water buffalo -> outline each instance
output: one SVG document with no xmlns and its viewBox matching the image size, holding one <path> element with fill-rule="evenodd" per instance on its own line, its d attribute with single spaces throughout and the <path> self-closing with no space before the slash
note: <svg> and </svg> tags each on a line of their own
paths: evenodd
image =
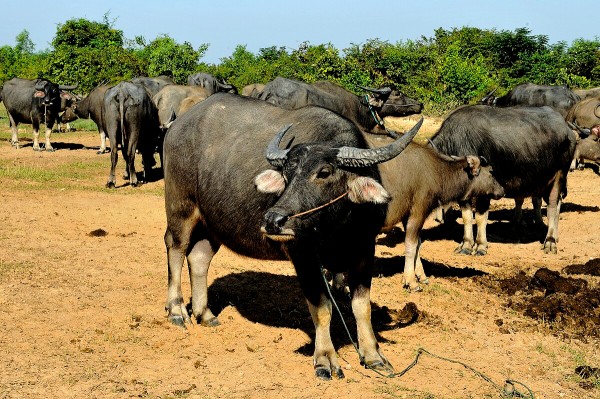
<svg viewBox="0 0 600 399">
<path fill-rule="evenodd" d="M 258 98 L 286 109 L 297 109 L 309 105 L 315 105 L 329 109 L 353 121 L 362 129 L 369 132 L 380 133 L 383 128 L 383 119 L 387 116 L 403 116 L 422 112 L 422 104 L 405 96 L 397 91 L 393 91 L 389 88 L 377 89 L 363 88 L 371 93 L 365 96 L 357 96 L 336 84 L 324 81 L 315 83 L 311 85 L 306 83 L 279 77 L 266 84 Z"/>
<path fill-rule="evenodd" d="M 73 106 L 73 110 L 75 114 L 84 119 L 92 119 L 97 126 L 100 138 L 100 147 L 97 154 L 102 154 L 107 152 L 106 145 L 106 134 L 104 129 L 104 125 L 102 121 L 102 116 L 105 92 L 113 86 L 107 85 L 102 85 L 95 88 L 83 99 L 77 102 Z"/>
<path fill-rule="evenodd" d="M 45 139 L 45 150 L 51 152 L 54 150 L 50 142 L 50 138 L 53 126 L 59 114 L 61 105 L 61 90 L 68 90 L 76 88 L 76 86 L 67 86 L 55 84 L 45 79 L 40 79 L 32 80 L 17 78 L 13 78 L 5 83 L 0 94 L 8 114 L 12 132 L 11 144 L 17 148 L 19 147 L 18 138 L 18 124 L 23 123 L 32 124 L 34 141 L 33 146 L 33 150 L 37 151 L 41 150 L 39 143 L 39 127 L 41 123 L 46 124 Z"/>
<path fill-rule="evenodd" d="M 591 97 L 581 101 L 574 105 L 569 112 L 566 118 L 567 121 L 573 123 L 582 128 L 589 128 L 597 124 L 600 124 L 600 98 Z"/>
<path fill-rule="evenodd" d="M 314 360 L 315 373 L 319 378 L 344 377 L 329 331 L 332 307 L 322 276 L 323 266 L 335 273 L 348 270 L 353 312 L 357 323 L 359 350 L 363 363 L 388 372 L 393 369 L 379 349 L 370 320 L 370 289 L 376 237 L 383 225 L 389 194 L 381 185 L 377 165 L 397 156 L 417 133 L 420 123 L 401 138 L 382 148 L 369 149 L 361 132 L 352 122 L 320 107 L 307 107 L 297 110 L 286 110 L 256 99 L 218 92 L 200 103 L 176 120 L 164 140 L 164 174 L 167 227 L 165 235 L 169 277 L 166 307 L 169 320 L 176 325 L 186 325 L 190 320 L 181 289 L 182 262 L 187 259 L 192 290 L 191 311 L 197 323 L 213 326 L 219 322 L 207 306 L 207 275 L 211 259 L 222 244 L 241 255 L 262 259 L 289 259 L 293 263 L 316 329 Z"/>
<path fill-rule="evenodd" d="M 200 86 L 209 90 L 210 94 L 213 94 L 219 92 L 223 92 L 237 94 L 237 88 L 231 84 L 225 82 L 220 83 L 213 75 L 206 73 L 197 73 L 188 76 L 188 86 Z"/>
<path fill-rule="evenodd" d="M 558 112 L 565 118 L 570 109 L 580 100 L 579 96 L 565 86 L 549 86 L 526 83 L 517 86 L 501 97 L 494 97 L 493 94 L 495 90 L 484 97 L 481 101 L 482 104 L 503 107 L 521 105 L 537 107 L 542 106 L 550 106 Z"/>
<path fill-rule="evenodd" d="M 596 88 L 586 89 L 579 89 L 573 90 L 574 93 L 579 96 L 582 101 L 589 98 L 600 98 L 600 87 L 594 87 Z"/>
<path fill-rule="evenodd" d="M 548 231 L 542 247 L 546 253 L 556 253 L 557 249 L 559 212 L 562 198 L 566 195 L 566 184 L 567 174 L 575 150 L 576 138 L 560 114 L 549 107 L 513 107 L 499 108 L 480 105 L 458 108 L 446 118 L 432 139 L 432 145 L 446 155 L 461 155 L 476 154 L 487 159 L 494 169 L 494 175 L 504 188 L 506 197 L 515 199 L 517 216 L 525 197 L 544 197 L 547 203 Z M 473 238 L 472 215 L 470 202 L 460 203 L 463 215 L 464 229 L 463 241 L 457 249 L 458 253 L 483 255 L 487 253 L 488 245 L 486 234 L 487 217 L 490 203 L 489 198 L 477 198 L 476 210 L 477 234 L 476 243 Z"/>
<path fill-rule="evenodd" d="M 600 164 L 600 140 L 597 135 L 591 134 L 585 138 L 580 140 L 577 144 L 573 160 L 571 164 L 571 170 L 579 169 L 583 169 L 585 164 L 586 160 Z M 598 125 L 598 130 L 600 130 L 600 125 Z"/>
<path fill-rule="evenodd" d="M 138 77 L 131 79 L 131 82 L 135 84 L 140 85 L 145 88 L 151 97 L 155 96 L 160 90 L 166 86 L 175 84 L 171 78 L 167 76 L 161 75 L 153 78 L 147 77 Z"/>
<path fill-rule="evenodd" d="M 70 92 L 61 90 L 61 101 L 60 110 L 56 122 L 56 131 L 60 132 L 73 131 L 69 123 L 78 119 L 78 115 L 73 111 L 73 106 L 76 102 L 81 100 L 80 96 Z M 61 125 L 65 125 L 64 127 Z"/>
<path fill-rule="evenodd" d="M 258 83 L 254 83 L 243 87 L 242 90 L 241 95 L 245 96 L 258 98 L 260 94 L 264 89 L 265 88 L 265 84 Z"/>
<path fill-rule="evenodd" d="M 403 223 L 405 232 L 405 249 L 404 284 L 412 291 L 422 290 L 416 281 L 427 281 L 420 257 L 420 234 L 427 218 L 440 203 L 464 202 L 474 197 L 487 197 L 498 199 L 504 195 L 504 189 L 493 176 L 492 169 L 489 165 L 483 165 L 479 157 L 472 155 L 460 157 L 450 157 L 439 153 L 433 149 L 417 143 L 411 143 L 401 155 L 379 166 L 383 185 L 393 198 L 388 205 L 383 231 L 388 230 L 399 223 Z M 387 143 L 392 139 L 382 136 L 367 135 L 367 140 L 371 147 L 378 147 Z"/>
<path fill-rule="evenodd" d="M 158 110 L 159 123 L 164 127 L 171 119 L 172 113 L 178 116 L 181 114 L 181 104 L 184 99 L 193 95 L 200 96 L 204 99 L 212 94 L 209 89 L 199 86 L 169 85 L 160 90 L 153 98 L 153 100 Z"/>
<path fill-rule="evenodd" d="M 118 158 L 117 145 L 121 144 L 122 153 L 126 166 L 123 178 L 129 181 L 132 186 L 136 186 L 141 182 L 137 179 L 134 162 L 137 148 L 141 152 L 144 169 L 144 180 L 148 178 L 155 162 L 153 157 L 160 133 L 156 108 L 149 95 L 143 87 L 125 81 L 107 90 L 105 94 L 102 112 L 102 120 L 104 124 L 104 131 L 108 133 L 111 149 L 111 168 L 106 187 L 115 188 L 115 170 Z"/>
</svg>

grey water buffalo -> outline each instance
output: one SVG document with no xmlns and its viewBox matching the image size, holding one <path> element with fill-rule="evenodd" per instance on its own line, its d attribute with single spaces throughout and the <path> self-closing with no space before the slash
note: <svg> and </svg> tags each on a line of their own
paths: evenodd
<svg viewBox="0 0 600 399">
<path fill-rule="evenodd" d="M 0 94 L 8 114 L 12 132 L 11 144 L 17 148 L 19 147 L 18 136 L 18 124 L 23 123 L 32 124 L 33 136 L 33 148 L 36 152 L 42 149 L 39 144 L 39 128 L 42 123 L 46 125 L 45 138 L 45 150 L 50 152 L 55 151 L 50 142 L 52 129 L 60 111 L 61 101 L 61 90 L 70 90 L 77 86 L 72 86 L 60 85 L 53 83 L 46 79 L 38 79 L 32 80 L 17 78 L 13 78 L 5 83 Z"/>
<path fill-rule="evenodd" d="M 578 142 L 576 147 L 575 152 L 571 166 L 571 170 L 579 169 L 583 169 L 586 161 L 590 161 L 600 165 L 600 139 L 595 134 L 590 134 L 587 138 L 582 139 Z M 598 128 L 600 131 L 600 126 Z"/>
<path fill-rule="evenodd" d="M 320 107 L 307 107 L 297 110 L 286 110 L 256 99 L 218 92 L 195 106 L 172 125 L 164 141 L 164 177 L 167 226 L 165 236 L 169 277 L 166 307 L 169 320 L 176 325 L 184 325 L 191 321 L 181 291 L 182 264 L 187 259 L 192 290 L 191 311 L 197 322 L 203 325 L 217 325 L 218 321 L 207 305 L 207 274 L 211 260 L 221 245 L 245 256 L 261 259 L 292 260 L 316 330 L 313 362 L 317 377 L 330 380 L 332 374 L 343 378 L 343 372 L 330 335 L 331 305 L 322 276 L 322 267 L 336 273 L 348 270 L 353 312 L 357 323 L 359 353 L 365 365 L 388 372 L 393 368 L 379 350 L 370 320 L 370 290 L 376 237 L 383 225 L 389 194 L 382 186 L 377 165 L 394 158 L 403 150 L 418 131 L 419 124 L 401 138 L 382 148 L 369 149 L 361 132 L 352 122 Z"/>
<path fill-rule="evenodd" d="M 140 85 L 145 88 L 151 97 L 157 94 L 160 90 L 166 86 L 176 84 L 171 78 L 167 76 L 162 75 L 155 77 L 138 77 L 131 79 L 131 82 L 135 84 Z"/>
<path fill-rule="evenodd" d="M 557 253 L 558 224 L 561 201 L 566 194 L 566 183 L 568 170 L 575 150 L 576 138 L 560 114 L 549 107 L 512 107 L 500 108 L 478 105 L 458 108 L 446 118 L 431 141 L 435 148 L 446 155 L 462 155 L 475 154 L 486 158 L 494 169 L 494 176 L 504 188 L 506 197 L 515 199 L 518 216 L 524 199 L 529 197 L 542 198 L 547 202 L 548 231 L 543 245 L 544 253 Z M 489 197 L 476 198 L 477 240 L 473 239 L 472 214 L 470 202 L 460 203 L 463 216 L 464 228 L 463 241 L 457 249 L 458 253 L 483 255 L 487 253 L 488 247 L 486 232 L 487 217 L 490 203 Z"/>
<path fill-rule="evenodd" d="M 574 93 L 579 96 L 582 101 L 589 98 L 600 98 L 600 87 L 594 87 L 596 88 L 586 89 L 577 89 L 573 90 Z"/>
<path fill-rule="evenodd" d="M 109 136 L 111 151 L 111 169 L 106 186 L 113 189 L 116 183 L 115 172 L 118 158 L 117 145 L 121 144 L 122 153 L 126 166 L 123 178 L 133 186 L 137 186 L 140 182 L 137 178 L 134 162 L 137 148 L 141 152 L 144 171 L 144 180 L 148 179 L 155 161 L 153 157 L 160 133 L 156 108 L 149 95 L 143 87 L 129 82 L 122 82 L 107 90 L 104 97 L 102 116 L 105 131 Z"/>
<path fill-rule="evenodd" d="M 102 154 L 107 152 L 106 145 L 106 138 L 107 138 L 102 120 L 102 115 L 104 103 L 104 96 L 107 90 L 113 86 L 107 85 L 102 85 L 96 87 L 84 98 L 73 105 L 73 111 L 80 118 L 93 120 L 97 126 L 100 138 L 100 146 L 97 154 Z"/>
<path fill-rule="evenodd" d="M 526 83 L 517 86 L 504 95 L 499 97 L 493 97 L 494 90 L 481 100 L 481 104 L 491 105 L 499 107 L 515 106 L 520 105 L 537 107 L 542 106 L 549 106 L 561 114 L 565 119 L 570 109 L 581 100 L 579 96 L 565 86 L 558 86 L 538 85 L 530 83 Z"/>
<path fill-rule="evenodd" d="M 169 85 L 160 90 L 153 98 L 153 99 L 158 111 L 159 122 L 164 128 L 171 119 L 172 113 L 178 116 L 181 114 L 181 104 L 183 100 L 191 96 L 200 96 L 204 99 L 212 94 L 209 89 L 199 86 Z"/>
<path fill-rule="evenodd" d="M 208 89 L 211 95 L 218 92 L 223 92 L 237 94 L 237 89 L 234 85 L 224 82 L 220 83 L 213 75 L 206 73 L 197 73 L 188 76 L 188 86 L 199 86 Z"/>
<path fill-rule="evenodd" d="M 258 97 L 263 100 L 286 109 L 296 109 L 310 105 L 314 105 L 326 108 L 355 122 L 362 129 L 369 132 L 378 132 L 383 129 L 383 118 L 390 116 L 403 116 L 422 112 L 422 104 L 388 88 L 376 89 L 364 88 L 371 94 L 364 96 L 357 96 L 338 85 L 330 82 L 318 82 L 311 85 L 300 81 L 279 77 L 268 83 Z"/>
<path fill-rule="evenodd" d="M 258 83 L 254 83 L 254 84 L 247 85 L 242 88 L 242 90 L 241 95 L 244 96 L 253 97 L 257 98 L 265 87 L 265 84 Z"/>
<path fill-rule="evenodd" d="M 399 156 L 379 166 L 383 185 L 392 198 L 388 206 L 383 231 L 388 230 L 399 223 L 403 223 L 405 232 L 405 246 L 404 283 L 412 292 L 421 290 L 417 281 L 426 282 L 426 277 L 420 257 L 420 235 L 426 219 L 440 203 L 465 202 L 474 197 L 485 197 L 497 199 L 504 195 L 504 189 L 494 177 L 492 168 L 478 157 L 473 155 L 458 157 L 450 157 L 439 153 L 433 149 L 417 143 L 411 143 Z M 391 139 L 383 136 L 366 135 L 371 147 L 376 148 L 391 141 Z"/>
<path fill-rule="evenodd" d="M 579 102 L 573 106 L 567 115 L 566 120 L 577 125 L 578 126 L 584 128 L 589 128 L 597 124 L 600 124 L 600 98 L 588 98 Z"/>
<path fill-rule="evenodd" d="M 61 99 L 60 110 L 56 122 L 57 125 L 56 130 L 60 132 L 61 131 L 71 131 L 70 123 L 78 119 L 78 115 L 73 111 L 73 106 L 77 101 L 82 100 L 80 96 L 70 92 L 61 90 Z M 65 124 L 65 127 L 61 126 Z"/>
</svg>

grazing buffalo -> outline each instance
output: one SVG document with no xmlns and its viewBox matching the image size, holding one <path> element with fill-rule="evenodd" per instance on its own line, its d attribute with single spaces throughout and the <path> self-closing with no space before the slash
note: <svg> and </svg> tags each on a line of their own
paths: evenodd
<svg viewBox="0 0 600 399">
<path fill-rule="evenodd" d="M 39 127 L 41 123 L 46 124 L 45 139 L 45 145 L 44 150 L 52 152 L 54 150 L 50 142 L 50 138 L 53 126 L 58 117 L 61 105 L 61 96 L 66 96 L 66 94 L 61 94 L 61 90 L 70 90 L 76 88 L 76 86 L 65 86 L 56 84 L 44 79 L 31 80 L 18 78 L 13 78 L 5 83 L 0 94 L 8 114 L 12 132 L 11 144 L 17 148 L 19 147 L 18 138 L 18 124 L 23 123 L 32 124 L 34 141 L 33 145 L 33 149 L 37 151 L 41 150 L 39 143 Z"/>
<path fill-rule="evenodd" d="M 272 81 L 268 83 L 258 97 L 270 103 L 286 109 L 297 109 L 309 105 L 314 105 L 326 108 L 353 121 L 363 130 L 370 132 L 380 132 L 383 128 L 383 119 L 387 116 L 403 116 L 422 112 L 422 104 L 405 96 L 397 91 L 393 91 L 389 88 L 377 89 L 363 88 L 371 93 L 365 96 L 358 96 L 331 82 L 318 82 L 311 85 L 306 83 L 284 78 L 278 77 Z"/>
<path fill-rule="evenodd" d="M 173 80 L 170 77 L 161 75 L 153 78 L 147 77 L 138 77 L 131 79 L 131 82 L 135 84 L 140 85 L 145 88 L 151 97 L 155 96 L 160 90 L 166 86 L 175 84 Z"/>
<path fill-rule="evenodd" d="M 238 92 L 236 87 L 231 84 L 225 82 L 220 83 L 213 75 L 206 73 L 197 73 L 188 76 L 188 86 L 199 86 L 209 90 L 210 95 L 219 92 L 223 92 L 237 94 Z"/>
<path fill-rule="evenodd" d="M 144 169 L 144 180 L 148 178 L 155 162 L 153 156 L 160 133 L 156 108 L 149 95 L 143 87 L 129 82 L 122 82 L 105 92 L 102 114 L 102 120 L 104 124 L 104 130 L 109 136 L 111 151 L 111 168 L 106 187 L 115 188 L 115 170 L 118 158 L 117 145 L 121 144 L 122 153 L 126 166 L 123 178 L 129 181 L 132 186 L 136 186 L 141 182 L 137 179 L 134 162 L 137 148 L 141 152 Z"/>
<path fill-rule="evenodd" d="M 169 85 L 160 90 L 153 98 L 153 100 L 158 110 L 158 114 L 160 125 L 163 127 L 167 125 L 171 119 L 173 112 L 178 117 L 181 113 L 181 104 L 184 99 L 191 96 L 200 96 L 204 99 L 212 94 L 209 89 L 199 86 Z"/>
<path fill-rule="evenodd" d="M 596 87 L 596 88 L 587 89 L 583 89 L 573 90 L 574 93 L 579 96 L 582 101 L 589 98 L 600 98 L 600 87 Z"/>
<path fill-rule="evenodd" d="M 73 110 L 73 106 L 77 101 L 81 100 L 80 96 L 70 92 L 66 91 L 61 91 L 61 102 L 60 111 L 57 118 L 56 125 L 57 123 L 56 131 L 61 132 L 72 131 L 72 128 L 70 127 L 70 123 L 78 119 L 78 117 Z M 61 125 L 65 125 L 64 127 Z"/>
<path fill-rule="evenodd" d="M 588 98 L 579 102 L 572 107 L 566 118 L 567 121 L 573 123 L 582 128 L 589 128 L 597 124 L 600 124 L 600 98 L 595 98 Z"/>
<path fill-rule="evenodd" d="M 164 141 L 164 174 L 167 227 L 165 235 L 169 279 L 166 306 L 170 322 L 182 326 L 190 321 L 181 288 L 182 264 L 187 259 L 192 290 L 191 311 L 197 322 L 204 325 L 215 325 L 219 323 L 207 305 L 207 275 L 211 259 L 222 244 L 241 255 L 262 259 L 292 260 L 316 329 L 314 360 L 315 373 L 319 378 L 344 377 L 330 334 L 331 304 L 322 275 L 322 267 L 336 273 L 348 270 L 353 312 L 356 319 L 360 355 L 363 362 L 373 368 L 388 371 L 393 369 L 378 347 L 370 320 L 370 291 L 376 237 L 383 225 L 389 194 L 380 183 L 378 165 L 397 156 L 416 134 L 420 125 L 389 145 L 378 149 L 369 149 L 361 132 L 352 122 L 324 108 L 308 107 L 297 110 L 286 110 L 256 99 L 218 92 L 195 106 L 172 125 Z"/>
<path fill-rule="evenodd" d="M 571 164 L 571 170 L 579 169 L 583 169 L 585 164 L 586 160 L 593 162 L 600 165 L 600 142 L 598 136 L 591 134 L 585 138 L 580 140 L 577 144 L 573 160 Z M 600 126 L 598 126 L 599 131 L 600 130 Z"/>
<path fill-rule="evenodd" d="M 106 135 L 102 119 L 102 115 L 104 103 L 104 96 L 107 90 L 113 86 L 106 85 L 102 85 L 95 88 L 83 99 L 75 103 L 73 106 L 74 113 L 81 118 L 86 119 L 92 119 L 97 126 L 100 138 L 100 147 L 97 154 L 102 154 L 107 152 L 106 145 Z"/>
<path fill-rule="evenodd" d="M 245 96 L 250 97 L 258 98 L 260 94 L 264 89 L 265 88 L 265 84 L 258 83 L 254 83 L 246 86 L 242 89 L 241 95 Z"/>
<path fill-rule="evenodd" d="M 476 105 L 459 108 L 448 116 L 432 139 L 433 146 L 443 153 L 449 155 L 461 155 L 476 154 L 487 159 L 494 169 L 494 176 L 504 188 L 506 197 L 514 198 L 517 205 L 517 215 L 519 215 L 523 199 L 527 197 L 544 197 L 547 203 L 548 231 L 542 248 L 547 253 L 557 253 L 558 223 L 561 200 L 566 193 L 566 184 L 567 174 L 575 150 L 576 138 L 560 114 L 549 107 L 512 107 L 500 108 Z M 477 241 L 473 240 L 472 213 L 469 201 L 460 203 L 463 215 L 464 227 L 463 241 L 457 249 L 459 253 L 483 255 L 487 253 L 488 245 L 486 234 L 486 226 L 490 200 L 485 197 L 478 197 L 476 203 Z"/>
<path fill-rule="evenodd" d="M 458 157 L 450 157 L 439 153 L 433 149 L 416 143 L 411 143 L 401 155 L 379 166 L 383 185 L 392 198 L 387 210 L 384 231 L 390 229 L 399 223 L 403 223 L 405 232 L 405 250 L 404 283 L 412 292 L 421 290 L 417 280 L 424 282 L 426 278 L 420 256 L 420 233 L 427 218 L 440 203 L 464 202 L 474 197 L 489 197 L 497 199 L 504 195 L 504 189 L 493 176 L 492 169 L 489 165 L 482 165 L 482 159 L 473 155 Z M 367 139 L 371 147 L 378 147 L 389 142 L 390 138 L 379 136 L 368 135 Z"/>
<path fill-rule="evenodd" d="M 580 100 L 579 96 L 565 86 L 548 86 L 526 83 L 515 87 L 502 97 L 493 97 L 494 90 L 481 100 L 481 104 L 503 107 L 520 105 L 536 107 L 543 106 L 550 106 L 558 112 L 565 118 L 570 109 Z"/>
</svg>

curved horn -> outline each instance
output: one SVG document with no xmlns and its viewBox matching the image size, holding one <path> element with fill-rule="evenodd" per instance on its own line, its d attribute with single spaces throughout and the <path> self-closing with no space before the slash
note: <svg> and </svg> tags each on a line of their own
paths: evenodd
<svg viewBox="0 0 600 399">
<path fill-rule="evenodd" d="M 384 147 L 378 148 L 364 149 L 352 147 L 342 147 L 338 149 L 337 159 L 340 165 L 352 167 L 365 167 L 384 162 L 389 160 L 400 154 L 408 145 L 416 135 L 423 123 L 423 117 L 413 127 L 411 130 L 392 143 Z"/>
<path fill-rule="evenodd" d="M 268 145 L 266 152 L 266 158 L 269 163 L 273 166 L 278 167 L 282 167 L 287 157 L 287 153 L 288 153 L 290 149 L 282 150 L 279 147 L 280 143 L 284 135 L 287 131 L 293 124 L 289 124 L 281 129 L 275 136 Z"/>
<path fill-rule="evenodd" d="M 387 87 L 386 87 L 379 89 L 370 88 L 358 85 L 358 87 L 364 90 L 382 95 L 389 94 L 392 92 L 391 88 Z"/>
<path fill-rule="evenodd" d="M 78 86 L 78 84 L 74 84 L 76 85 L 59 85 L 59 89 L 62 90 L 73 90 L 77 88 Z"/>
<path fill-rule="evenodd" d="M 572 130 L 574 126 L 575 129 L 576 129 L 580 132 L 583 137 L 587 137 L 590 133 L 590 129 L 584 128 L 582 128 L 579 126 L 574 122 L 573 123 L 569 122 L 568 123 Z"/>
</svg>

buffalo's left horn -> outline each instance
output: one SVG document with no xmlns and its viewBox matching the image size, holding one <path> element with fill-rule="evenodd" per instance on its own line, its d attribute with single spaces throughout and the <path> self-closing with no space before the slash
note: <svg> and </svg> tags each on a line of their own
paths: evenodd
<svg viewBox="0 0 600 399">
<path fill-rule="evenodd" d="M 78 86 L 78 84 L 74 84 L 76 85 L 59 85 L 59 89 L 62 90 L 73 90 L 77 88 Z"/>
<path fill-rule="evenodd" d="M 392 92 L 391 88 L 387 87 L 386 87 L 379 89 L 370 88 L 358 85 L 358 87 L 364 90 L 368 91 L 382 95 L 388 95 Z"/>
<path fill-rule="evenodd" d="M 282 150 L 279 147 L 280 143 L 283 137 L 292 124 L 289 124 L 281 129 L 271 141 L 268 146 L 266 152 L 266 158 L 269 163 L 273 166 L 278 167 L 282 167 L 284 163 L 287 158 L 287 154 L 290 149 Z"/>
<path fill-rule="evenodd" d="M 423 117 L 413 127 L 411 130 L 392 143 L 384 147 L 378 148 L 364 149 L 352 147 L 342 147 L 338 149 L 337 159 L 340 165 L 352 167 L 365 167 L 384 162 L 389 160 L 400 154 L 408 145 L 418 132 L 423 123 Z"/>
</svg>

